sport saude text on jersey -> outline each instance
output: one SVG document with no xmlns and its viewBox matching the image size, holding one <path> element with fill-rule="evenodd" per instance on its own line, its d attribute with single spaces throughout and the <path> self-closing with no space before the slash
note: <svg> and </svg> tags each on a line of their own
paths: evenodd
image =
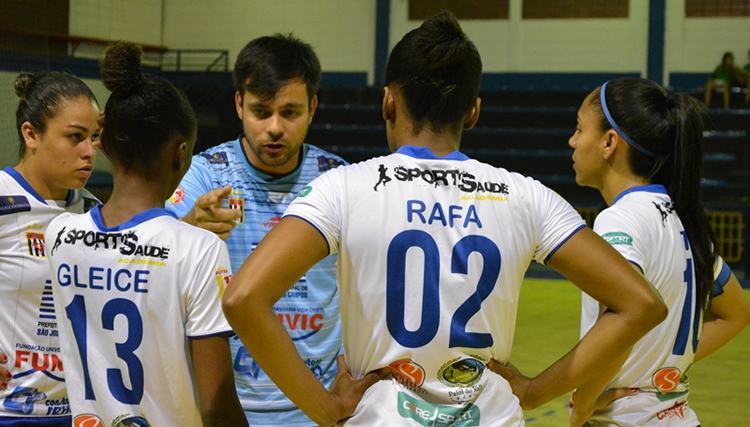
<svg viewBox="0 0 750 427">
<path fill-rule="evenodd" d="M 396 166 L 391 176 L 401 182 L 423 181 L 436 187 L 441 186 L 453 186 L 464 192 L 470 193 L 477 192 L 485 192 L 508 195 L 509 191 L 507 184 L 498 182 L 486 181 L 478 181 L 475 175 L 468 172 L 457 169 L 434 169 L 408 168 L 401 166 Z M 379 173 L 379 179 L 373 189 L 377 192 L 379 185 L 383 187 L 392 180 L 385 165 L 381 164 L 378 169 Z"/>
<path fill-rule="evenodd" d="M 161 246 L 141 245 L 137 244 L 138 240 L 138 236 L 132 231 L 124 233 L 116 232 L 111 233 L 91 230 L 85 230 L 71 229 L 66 231 L 66 227 L 63 227 L 59 232 L 50 253 L 52 256 L 62 243 L 73 245 L 81 243 L 86 246 L 96 249 L 109 249 L 118 250 L 122 255 L 129 256 L 142 256 L 165 260 L 169 257 L 170 248 Z"/>
</svg>

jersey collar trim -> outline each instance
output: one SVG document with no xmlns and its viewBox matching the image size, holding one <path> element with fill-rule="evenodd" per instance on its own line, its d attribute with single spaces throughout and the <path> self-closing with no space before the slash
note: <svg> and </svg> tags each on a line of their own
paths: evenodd
<svg viewBox="0 0 750 427">
<path fill-rule="evenodd" d="M 119 231 L 130 228 L 152 219 L 162 216 L 170 216 L 177 219 L 177 215 L 169 210 L 162 208 L 158 208 L 148 209 L 137 214 L 125 222 L 116 226 L 110 227 L 106 226 L 101 215 L 101 205 L 97 205 L 90 212 L 93 221 L 97 227 L 102 231 L 108 232 Z"/>
<path fill-rule="evenodd" d="M 612 204 L 613 205 L 615 204 L 626 195 L 635 192 L 647 192 L 661 194 L 669 194 L 665 186 L 660 184 L 651 184 L 649 185 L 645 185 L 632 187 L 627 189 L 619 194 L 615 199 Z"/>
<path fill-rule="evenodd" d="M 443 160 L 456 160 L 461 161 L 470 160 L 469 157 L 459 151 L 455 151 L 451 152 L 445 156 L 441 157 L 436 156 L 428 147 L 410 146 L 402 146 L 395 152 L 397 153 L 420 159 Z"/>
<path fill-rule="evenodd" d="M 46 200 L 40 195 L 36 191 L 31 185 L 20 173 L 10 166 L 6 166 L 3 171 L 10 175 L 21 187 L 36 199 L 43 204 L 47 205 Z M 74 200 L 75 195 L 73 190 L 69 190 L 66 197 L 66 204 L 70 205 Z"/>
</svg>

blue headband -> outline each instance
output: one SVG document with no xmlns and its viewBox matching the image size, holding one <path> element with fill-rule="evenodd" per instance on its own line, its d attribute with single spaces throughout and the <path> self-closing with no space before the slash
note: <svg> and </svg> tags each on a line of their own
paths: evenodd
<svg viewBox="0 0 750 427">
<path fill-rule="evenodd" d="M 611 115 L 607 106 L 606 99 L 606 88 L 608 81 L 601 85 L 600 94 L 600 101 L 602 108 L 602 110 L 608 122 L 617 133 L 633 148 L 647 157 L 656 159 L 660 157 L 659 155 L 637 143 L 624 132 L 617 124 Z"/>
</svg>

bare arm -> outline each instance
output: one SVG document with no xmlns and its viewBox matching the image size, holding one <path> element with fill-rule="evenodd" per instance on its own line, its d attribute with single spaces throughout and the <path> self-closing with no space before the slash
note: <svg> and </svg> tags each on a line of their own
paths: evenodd
<svg viewBox="0 0 750 427">
<path fill-rule="evenodd" d="M 240 211 L 223 207 L 223 201 L 231 192 L 232 188 L 229 185 L 224 187 L 212 190 L 200 196 L 196 201 L 192 209 L 181 220 L 195 226 L 214 233 L 219 236 L 222 240 L 226 240 L 237 222 Z"/>
<path fill-rule="evenodd" d="M 711 299 L 709 311 L 701 333 L 694 361 L 696 362 L 703 359 L 713 353 L 726 344 L 750 323 L 750 305 L 736 277 L 732 274 L 721 295 Z"/>
<path fill-rule="evenodd" d="M 526 379 L 516 372 L 500 372 L 509 381 L 524 408 L 534 408 L 595 378 L 605 375 L 611 361 L 620 357 L 639 339 L 666 317 L 667 309 L 658 294 L 644 278 L 618 253 L 595 233 L 586 228 L 580 231 L 566 242 L 551 258 L 549 265 L 563 274 L 582 290 L 609 308 L 575 347 L 568 353 L 532 380 Z"/>
<path fill-rule="evenodd" d="M 205 426 L 248 426 L 247 421 L 236 393 L 233 375 L 230 349 L 227 337 L 223 336 L 213 336 L 201 338 L 189 338 L 189 343 L 192 360 L 192 372 L 197 391 L 201 416 Z"/>
<path fill-rule="evenodd" d="M 290 399 L 314 421 L 321 425 L 329 425 L 351 415 L 366 389 L 380 378 L 380 373 L 371 373 L 360 380 L 354 380 L 341 365 L 330 394 L 307 367 L 299 355 L 291 339 L 273 311 L 273 305 L 308 269 L 328 254 L 327 243 L 315 228 L 303 220 L 293 217 L 286 217 L 265 237 L 234 277 L 223 298 L 223 307 L 228 320 L 258 364 Z"/>
</svg>

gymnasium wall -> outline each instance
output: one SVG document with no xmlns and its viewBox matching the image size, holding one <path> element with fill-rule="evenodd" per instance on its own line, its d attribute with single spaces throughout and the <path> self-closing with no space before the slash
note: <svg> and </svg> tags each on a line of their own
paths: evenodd
<svg viewBox="0 0 750 427">
<path fill-rule="evenodd" d="M 170 48 L 221 48 L 229 50 L 230 62 L 228 66 L 232 67 L 237 54 L 248 41 L 254 38 L 275 33 L 292 33 L 314 46 L 324 70 L 336 72 L 365 72 L 372 75 L 374 52 L 375 17 L 375 0 L 323 0 L 302 2 L 298 0 L 207 0 L 186 2 L 182 0 L 163 0 L 164 8 L 163 43 Z"/>
<path fill-rule="evenodd" d="M 482 57 L 485 72 L 640 72 L 645 74 L 646 63 L 648 3 L 643 0 L 631 0 L 630 5 L 630 17 L 626 19 L 543 19 L 521 20 L 521 0 L 510 0 L 509 20 L 470 20 L 461 23 L 464 30 L 475 43 Z M 391 0 L 391 29 L 389 38 L 391 49 L 406 32 L 419 25 L 417 21 L 408 21 L 408 0 Z"/>
</svg>

